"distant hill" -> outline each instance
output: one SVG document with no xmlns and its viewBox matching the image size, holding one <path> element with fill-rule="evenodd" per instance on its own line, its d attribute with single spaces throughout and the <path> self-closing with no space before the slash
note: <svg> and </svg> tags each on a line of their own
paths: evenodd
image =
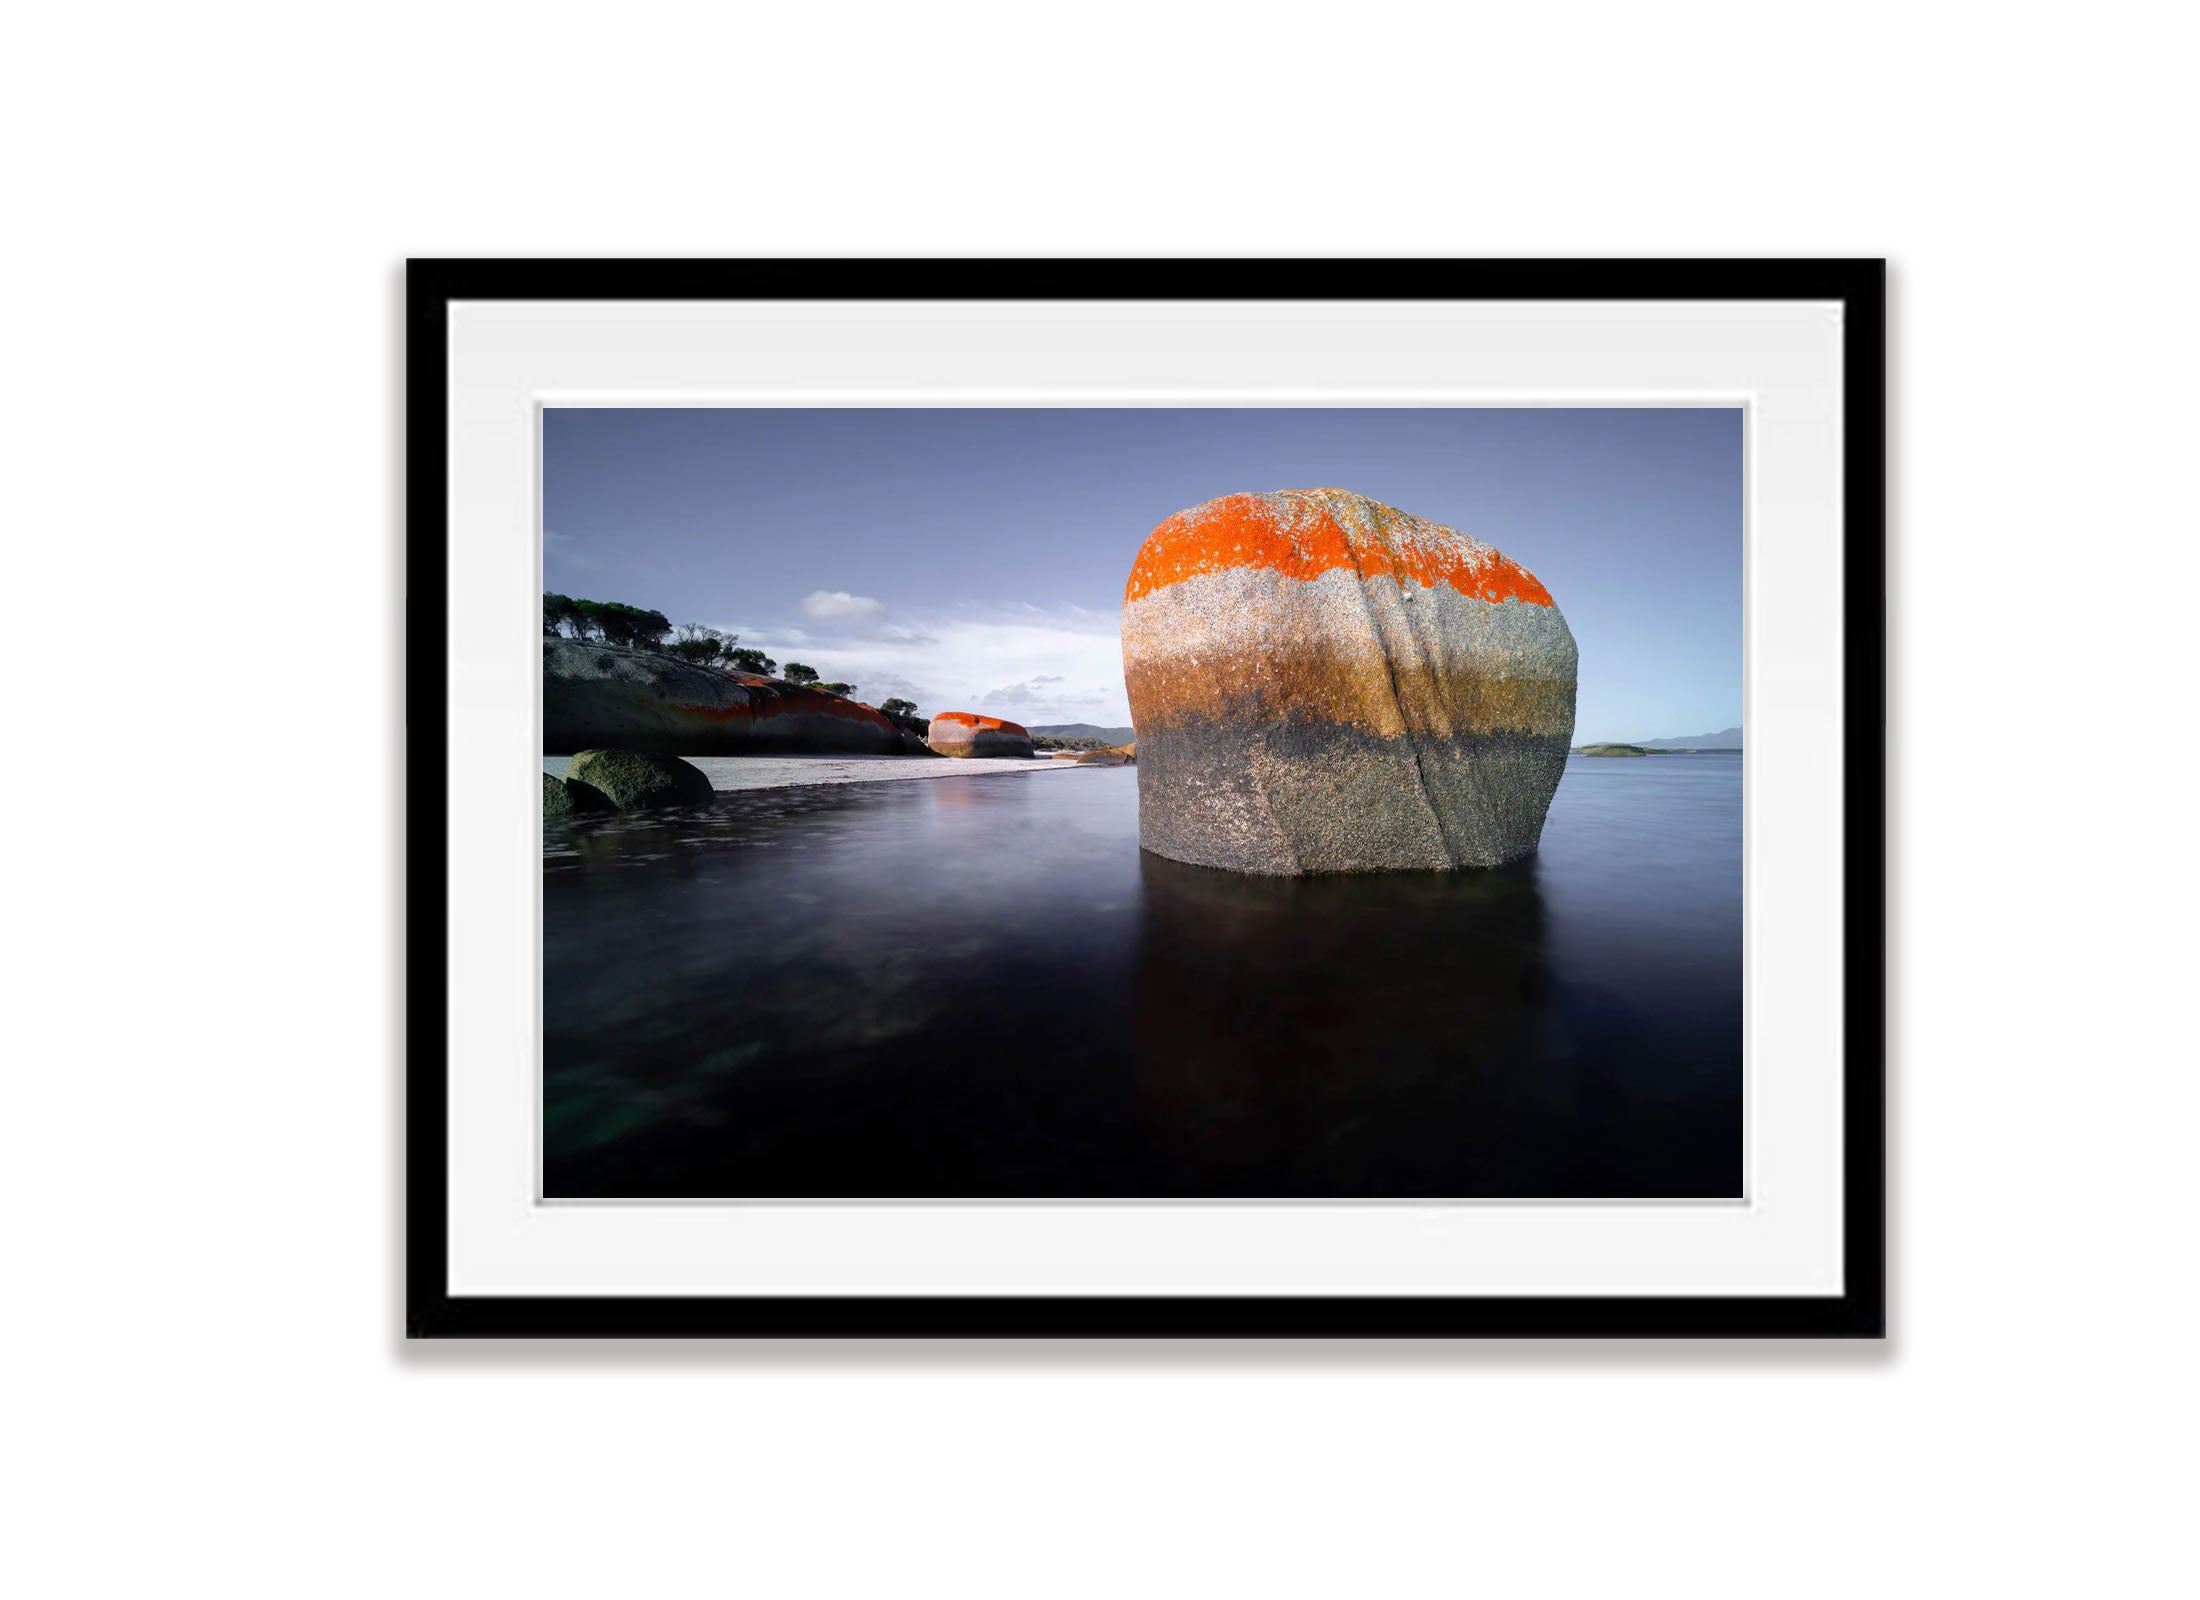
<svg viewBox="0 0 2200 1600">
<path fill-rule="evenodd" d="M 1097 739 L 1111 745 L 1119 745 L 1133 742 L 1136 732 L 1131 726 L 1107 727 L 1081 723 L 1063 725 L 1029 726 L 1028 731 L 1033 734 L 1068 739 Z"/>
<path fill-rule="evenodd" d="M 1694 750 L 1739 749 L 1743 748 L 1743 729 L 1737 726 L 1714 733 L 1692 736 L 1639 739 L 1632 742 L 1640 747 L 1654 749 L 1690 749 Z"/>
</svg>

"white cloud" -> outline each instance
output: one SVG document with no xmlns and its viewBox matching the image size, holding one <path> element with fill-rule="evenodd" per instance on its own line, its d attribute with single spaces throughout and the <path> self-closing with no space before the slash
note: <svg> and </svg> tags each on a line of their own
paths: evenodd
<svg viewBox="0 0 2200 1600">
<path fill-rule="evenodd" d="M 922 685 L 888 670 L 866 669 L 865 675 L 859 686 L 860 696 L 866 703 L 877 705 L 890 698 L 901 698 L 921 703 L 926 691 Z"/>
<path fill-rule="evenodd" d="M 988 690 L 981 698 L 985 704 L 1026 703 L 1057 699 L 1088 699 L 1096 697 L 1089 694 L 1079 694 L 1072 690 L 1049 688 L 1067 682 L 1062 676 L 1041 674 L 1024 682 Z"/>
<path fill-rule="evenodd" d="M 844 591 L 817 590 L 800 601 L 800 608 L 804 615 L 815 621 L 837 623 L 849 628 L 866 628 L 883 620 L 886 609 L 882 601 Z"/>
<path fill-rule="evenodd" d="M 1091 722 L 1113 725 L 1130 721 L 1120 670 L 1119 615 L 1070 607 L 1045 608 L 1023 604 L 992 608 L 959 605 L 950 616 L 904 615 L 875 600 L 820 591 L 799 604 L 808 626 L 792 622 L 729 624 L 745 644 L 761 648 L 783 663 L 791 656 L 817 668 L 828 679 L 854 682 L 858 698 L 874 705 L 888 696 L 913 700 L 923 713 L 978 709 L 1024 723 Z M 863 602 L 839 616 L 820 613 L 819 600 Z"/>
</svg>

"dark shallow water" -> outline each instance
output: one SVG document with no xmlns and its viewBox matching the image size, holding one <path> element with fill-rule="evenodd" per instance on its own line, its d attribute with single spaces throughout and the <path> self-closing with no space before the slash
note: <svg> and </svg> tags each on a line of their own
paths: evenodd
<svg viewBox="0 0 2200 1600">
<path fill-rule="evenodd" d="M 1536 859 L 1496 872 L 1257 879 L 1169 862 L 1138 850 L 1134 770 L 967 777 L 722 794 L 708 813 L 581 822 L 550 831 L 545 858 L 545 1178 L 550 1197 L 1701 1197 L 1739 1194 L 1742 1168 L 1742 760 L 1737 754 L 1570 759 Z"/>
</svg>

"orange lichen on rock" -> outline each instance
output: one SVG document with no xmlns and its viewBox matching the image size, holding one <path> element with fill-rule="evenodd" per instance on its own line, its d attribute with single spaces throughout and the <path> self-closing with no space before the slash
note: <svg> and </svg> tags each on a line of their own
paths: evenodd
<svg viewBox="0 0 2200 1600">
<path fill-rule="evenodd" d="M 946 711 L 930 717 L 926 742 L 936 754 L 953 757 L 1031 757 L 1035 752 L 1027 729 L 1017 723 L 967 712 Z"/>
<path fill-rule="evenodd" d="M 1444 584 L 1473 599 L 1552 606 L 1552 596 L 1530 572 L 1492 547 L 1452 529 L 1339 489 L 1230 494 L 1172 516 L 1153 531 L 1138 555 L 1126 584 L 1125 603 L 1195 576 L 1239 568 L 1263 568 L 1308 582 L 1340 567 L 1430 588 Z"/>
<path fill-rule="evenodd" d="M 1225 495 L 1165 520 L 1145 541 L 1128 578 L 1121 636 L 1128 703 L 1139 734 L 1140 844 L 1150 854 L 1197 865 L 1264 874 L 1430 870 L 1503 865 L 1533 852 L 1564 767 L 1574 719 L 1579 650 L 1551 595 L 1532 574 L 1486 542 L 1343 489 Z"/>
<path fill-rule="evenodd" d="M 767 721 L 778 717 L 825 716 L 890 730 L 892 726 L 881 714 L 867 706 L 805 688 L 757 680 L 778 690 L 775 697 L 760 697 L 745 702 L 717 705 L 669 702 L 670 711 L 712 721 Z"/>
<path fill-rule="evenodd" d="M 930 719 L 933 724 L 944 723 L 1009 734 L 1029 738 L 1028 729 L 1011 721 L 962 712 L 943 712 Z"/>
</svg>

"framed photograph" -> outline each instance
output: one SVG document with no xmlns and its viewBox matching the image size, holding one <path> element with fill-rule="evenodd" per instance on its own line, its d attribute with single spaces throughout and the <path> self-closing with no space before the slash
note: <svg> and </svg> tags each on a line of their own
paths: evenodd
<svg viewBox="0 0 2200 1600">
<path fill-rule="evenodd" d="M 415 1336 L 1879 1336 L 1884 1332 L 1883 837 L 1884 271 L 1881 261 L 435 261 L 408 267 L 408 1331 Z"/>
</svg>

